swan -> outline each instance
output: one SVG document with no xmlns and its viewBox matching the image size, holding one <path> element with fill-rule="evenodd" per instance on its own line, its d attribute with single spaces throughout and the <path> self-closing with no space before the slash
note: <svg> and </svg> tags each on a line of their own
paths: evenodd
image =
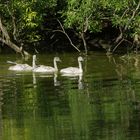
<svg viewBox="0 0 140 140">
<path fill-rule="evenodd" d="M 60 73 L 64 76 L 76 76 L 83 73 L 82 64 L 81 62 L 85 60 L 80 56 L 79 55 L 78 60 L 79 67 L 71 67 L 65 68 L 60 70 Z"/>
<path fill-rule="evenodd" d="M 58 75 L 56 74 L 58 73 L 54 73 L 54 86 L 60 86 L 60 81 L 57 80 Z"/>
<path fill-rule="evenodd" d="M 37 66 L 36 65 L 34 60 L 33 67 L 33 72 L 46 73 L 50 74 L 54 73 L 58 71 L 57 62 L 60 61 L 61 61 L 59 57 L 54 57 L 53 64 L 54 62 L 54 67 L 41 65 Z M 36 56 L 35 57 L 36 59 Z"/>
<path fill-rule="evenodd" d="M 6 63 L 15 64 L 14 66 L 10 66 L 8 69 L 8 70 L 17 71 L 32 71 L 33 67 L 27 64 L 19 64 L 15 62 L 10 61 L 6 61 L 8 62 Z M 33 64 L 35 60 L 34 61 L 35 57 L 33 56 L 32 66 Z"/>
</svg>

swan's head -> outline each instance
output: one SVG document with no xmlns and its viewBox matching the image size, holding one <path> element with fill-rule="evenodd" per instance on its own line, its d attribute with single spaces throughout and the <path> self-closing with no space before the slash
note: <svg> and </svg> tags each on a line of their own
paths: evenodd
<svg viewBox="0 0 140 140">
<path fill-rule="evenodd" d="M 78 58 L 78 61 L 84 61 L 84 60 L 80 55 Z"/>
<path fill-rule="evenodd" d="M 58 57 L 54 57 L 54 61 L 62 62 L 60 61 L 62 60 Z"/>
</svg>

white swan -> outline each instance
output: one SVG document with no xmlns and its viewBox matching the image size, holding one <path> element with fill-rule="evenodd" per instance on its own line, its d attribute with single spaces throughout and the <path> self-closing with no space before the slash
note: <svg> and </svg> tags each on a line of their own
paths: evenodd
<svg viewBox="0 0 140 140">
<path fill-rule="evenodd" d="M 17 71 L 32 71 L 33 67 L 27 64 L 19 64 L 15 62 L 10 61 L 6 61 L 8 62 L 6 63 L 15 64 L 14 66 L 10 66 L 8 69 L 8 70 Z M 33 56 L 32 66 L 35 60 L 33 59 L 35 59 Z"/>
<path fill-rule="evenodd" d="M 54 73 L 58 71 L 57 62 L 60 61 L 61 61 L 59 57 L 54 57 L 53 63 L 54 61 L 54 67 L 41 65 L 37 66 L 36 65 L 34 61 L 33 68 L 33 72 L 46 73 L 50 74 Z M 34 57 L 36 57 L 35 55 Z"/>
<path fill-rule="evenodd" d="M 82 64 L 81 62 L 85 60 L 80 56 L 79 55 L 78 60 L 79 67 L 71 67 L 65 68 L 60 70 L 60 73 L 64 76 L 75 76 L 83 73 Z"/>
</svg>

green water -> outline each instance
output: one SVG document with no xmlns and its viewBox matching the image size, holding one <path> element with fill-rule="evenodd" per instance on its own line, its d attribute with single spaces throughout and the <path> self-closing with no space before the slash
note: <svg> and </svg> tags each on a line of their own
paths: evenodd
<svg viewBox="0 0 140 140">
<path fill-rule="evenodd" d="M 54 76 L 49 76 L 45 74 L 35 74 L 31 72 L 27 73 L 16 73 L 8 70 L 9 64 L 5 63 L 8 59 L 14 61 L 20 58 L 16 58 L 15 55 L 0 55 L 0 140 L 135 140 L 140 139 L 140 72 L 139 57 L 134 57 L 133 59 L 126 61 L 120 59 L 120 56 L 108 57 L 104 54 L 100 53 L 93 53 L 86 57 L 83 65 L 84 73 L 80 81 L 78 77 L 63 77 L 59 74 Z M 58 64 L 59 69 L 69 66 L 77 66 L 77 58 L 78 54 L 57 54 L 62 60 L 62 62 Z M 38 64 L 52 65 L 54 54 L 46 54 L 44 55 L 38 55 Z M 26 62 L 31 64 L 31 59 Z"/>
</svg>

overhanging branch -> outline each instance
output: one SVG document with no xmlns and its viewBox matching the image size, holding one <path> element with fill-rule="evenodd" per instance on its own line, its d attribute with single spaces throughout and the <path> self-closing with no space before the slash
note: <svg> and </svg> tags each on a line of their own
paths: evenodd
<svg viewBox="0 0 140 140">
<path fill-rule="evenodd" d="M 64 34 L 65 34 L 65 35 L 68 39 L 71 45 L 79 52 L 81 52 L 73 43 L 69 36 L 68 35 L 65 31 L 60 21 L 57 19 L 57 21 L 58 21 L 60 25 L 62 30 L 53 30 L 53 32 L 60 32 Z"/>
</svg>

